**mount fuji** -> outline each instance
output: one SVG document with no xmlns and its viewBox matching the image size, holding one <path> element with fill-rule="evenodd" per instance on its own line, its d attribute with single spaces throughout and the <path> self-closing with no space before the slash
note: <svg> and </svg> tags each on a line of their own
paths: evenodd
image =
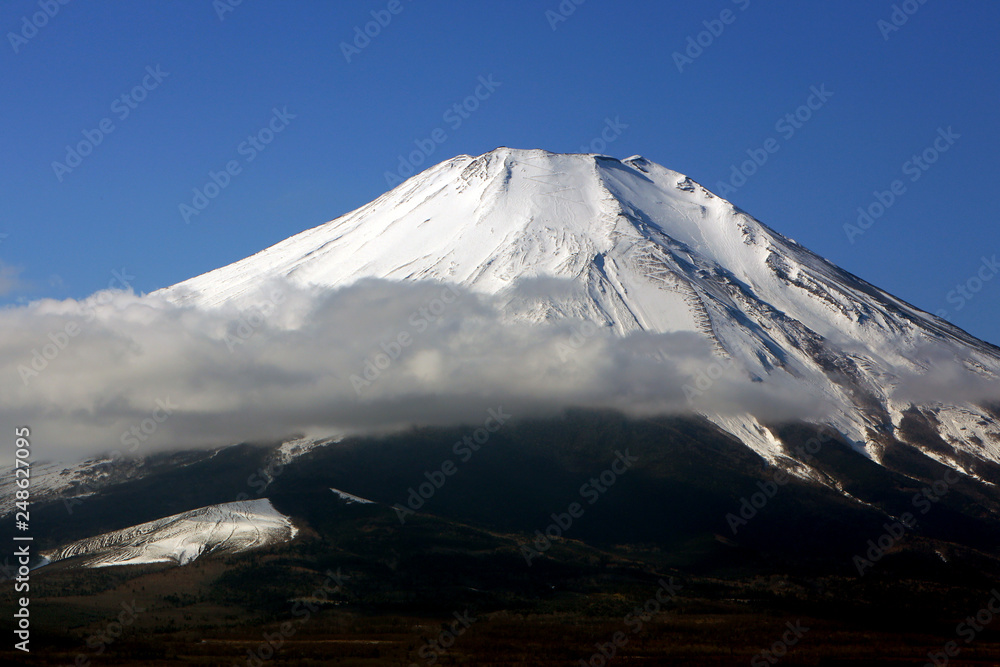
<svg viewBox="0 0 1000 667">
<path fill-rule="evenodd" d="M 237 262 L 154 293 L 176 304 L 208 309 L 225 306 L 249 307 L 261 283 L 279 278 L 307 288 L 341 288 L 368 277 L 394 281 L 440 281 L 498 299 L 508 319 L 536 324 L 566 318 L 587 320 L 614 334 L 693 332 L 711 345 L 719 365 L 731 367 L 755 384 L 791 380 L 809 388 L 831 407 L 824 421 L 869 460 L 883 464 L 886 448 L 902 442 L 940 463 L 992 486 L 1000 474 L 1000 433 L 998 404 L 964 388 L 970 385 L 995 398 L 1000 375 L 1000 349 L 856 277 L 773 230 L 684 175 L 637 156 L 621 160 L 605 156 L 500 148 L 477 157 L 462 155 L 427 169 L 365 206 Z M 805 478 L 822 478 L 791 457 L 772 426 L 752 413 L 725 414 L 705 409 L 701 414 L 770 462 Z M 517 290 L 523 280 L 561 278 L 577 286 L 573 293 Z M 913 389 L 942 378 L 954 379 L 963 389 L 932 396 Z M 696 396 L 706 389 L 706 376 L 684 388 Z"/>
<path fill-rule="evenodd" d="M 67 355 L 105 351 L 114 379 L 91 392 L 126 399 L 148 384 L 178 401 L 155 447 L 69 464 L 39 462 L 31 471 L 31 506 L 40 617 L 55 628 L 66 622 L 62 604 L 119 605 L 125 592 L 150 611 L 148 623 L 184 643 L 177 653 L 233 651 L 236 618 L 251 643 L 312 605 L 317 660 L 328 662 L 337 645 L 384 665 L 397 641 L 401 664 L 418 643 L 398 627 L 438 634 L 437 622 L 413 620 L 466 608 L 484 619 L 469 636 L 519 637 L 502 619 L 554 617 L 554 646 L 574 623 L 597 623 L 578 644 L 588 651 L 641 611 L 664 581 L 680 592 L 634 650 L 647 651 L 647 639 L 673 644 L 684 623 L 697 628 L 696 652 L 676 662 L 703 665 L 705 648 L 717 645 L 718 664 L 745 664 L 761 646 L 773 646 L 778 618 L 802 619 L 816 653 L 869 656 L 872 636 L 937 651 L 960 619 L 979 608 L 1000 576 L 1000 350 L 834 266 L 678 172 L 642 159 L 501 148 L 477 157 L 460 155 L 416 175 L 371 203 L 240 261 L 146 296 L 125 293 L 97 315 L 94 338 L 79 341 Z M 414 306 L 446 292 L 456 298 L 364 394 L 348 378 L 385 333 L 399 331 Z M 20 485 L 12 470 L 0 478 L 0 513 L 13 514 Z M 237 351 L 227 339 L 255 311 L 257 324 Z M 561 341 L 589 330 L 570 358 L 559 358 Z M 995 642 L 982 638 L 981 656 L 997 655 Z M 744 637 L 742 653 L 717 638 Z M 747 636 L 747 620 L 759 617 L 761 630 Z M 64 386 L 58 367 L 43 379 Z M 18 537 L 13 519 L 0 538 Z M 532 663 L 527 650 L 509 663 Z M 276 308 L 264 314 L 262 293 Z M 362 623 L 375 634 L 355 636 Z"/>
</svg>

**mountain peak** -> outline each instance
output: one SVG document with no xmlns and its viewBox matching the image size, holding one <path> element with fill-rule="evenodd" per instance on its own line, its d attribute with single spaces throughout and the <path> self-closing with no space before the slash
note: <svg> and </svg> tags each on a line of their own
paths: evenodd
<svg viewBox="0 0 1000 667">
<path fill-rule="evenodd" d="M 172 300 L 216 305 L 238 298 L 263 278 L 281 276 L 306 285 L 341 286 L 365 277 L 447 280 L 484 292 L 498 292 L 519 278 L 545 275 L 573 279 L 580 278 L 587 260 L 612 250 L 626 238 L 641 243 L 657 235 L 668 235 L 676 245 L 710 247 L 708 217 L 716 218 L 733 209 L 684 176 L 641 158 L 624 161 L 596 154 L 561 154 L 539 149 L 498 148 L 478 156 L 458 156 L 419 173 L 368 205 L 291 238 L 248 259 L 160 292 Z"/>
<path fill-rule="evenodd" d="M 776 232 L 682 174 L 635 155 L 623 161 L 594 154 L 566 154 L 501 147 L 479 156 L 459 156 L 417 174 L 371 203 L 327 223 L 301 233 L 244 260 L 160 291 L 167 300 L 206 307 L 247 302 L 265 279 L 284 279 L 301 286 L 338 288 L 368 277 L 397 281 L 431 280 L 456 284 L 472 292 L 501 297 L 511 319 L 535 322 L 567 317 L 587 319 L 618 334 L 691 332 L 706 339 L 719 355 L 733 360 L 750 379 L 789 377 L 813 387 L 837 409 L 836 428 L 870 455 L 877 456 L 879 435 L 890 424 L 898 424 L 911 404 L 893 398 L 895 377 L 926 373 L 922 350 L 933 344 L 992 382 L 1000 380 L 999 350 L 847 273 Z M 988 443 L 988 457 L 1000 461 L 1000 434 L 991 434 L 981 408 L 966 403 L 939 417 L 953 440 Z M 571 294 L 522 296 L 516 292 L 523 278 L 558 278 L 577 286 Z M 760 451 L 774 457 L 776 440 L 754 421 L 725 426 Z"/>
</svg>

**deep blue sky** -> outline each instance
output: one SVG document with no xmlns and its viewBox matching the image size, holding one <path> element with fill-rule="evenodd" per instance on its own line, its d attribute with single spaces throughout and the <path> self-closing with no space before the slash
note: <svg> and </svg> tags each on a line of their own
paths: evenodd
<svg viewBox="0 0 1000 667">
<path fill-rule="evenodd" d="M 234 261 L 366 203 L 387 189 L 385 174 L 438 127 L 447 135 L 424 166 L 464 153 L 476 155 L 502 145 L 575 153 L 600 135 L 609 117 L 629 126 L 602 152 L 621 158 L 637 153 L 697 179 L 712 190 L 770 137 L 781 147 L 729 199 L 767 224 L 871 282 L 929 311 L 944 310 L 951 321 L 994 343 L 1000 343 L 1000 274 L 963 304 L 951 291 L 977 274 L 984 255 L 1000 254 L 1000 229 L 995 198 L 1000 180 L 1000 38 L 1000 2 L 929 0 L 886 40 L 877 22 L 891 19 L 894 2 L 879 0 L 824 2 L 709 1 L 692 3 L 586 1 L 553 29 L 546 11 L 558 11 L 560 0 L 489 2 L 400 0 L 402 11 L 348 63 L 340 46 L 390 1 L 308 2 L 245 0 L 221 20 L 212 2 L 68 3 L 26 40 L 11 39 L 39 9 L 38 0 L 5 0 L 0 7 L 0 91 L 0 235 L 0 304 L 43 297 L 81 297 L 106 286 L 123 267 L 134 289 L 148 292 Z M 898 178 L 907 189 L 867 231 L 850 244 L 843 227 Z M 232 159 L 242 171 L 187 225 L 178 208 Z M 52 165 L 107 117 L 115 129 L 59 181 Z M 961 135 L 916 183 L 903 170 L 908 159 L 933 145 L 939 127 Z M 275 106 L 296 116 L 251 163 L 237 147 L 268 124 Z M 457 128 L 443 116 L 453 104 L 476 92 L 477 78 L 491 76 L 501 85 Z M 791 136 L 775 124 L 809 99 L 810 87 L 823 85 L 834 94 Z M 695 60 L 679 71 L 673 57 L 728 8 L 730 21 Z M 125 118 L 118 98 L 142 83 L 148 66 L 169 74 Z"/>
</svg>

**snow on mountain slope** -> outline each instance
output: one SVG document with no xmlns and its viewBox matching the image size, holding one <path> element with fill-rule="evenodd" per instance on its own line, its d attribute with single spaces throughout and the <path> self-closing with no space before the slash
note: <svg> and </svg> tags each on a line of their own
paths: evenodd
<svg viewBox="0 0 1000 667">
<path fill-rule="evenodd" d="M 330 488 L 330 491 L 347 504 L 374 504 L 374 501 L 369 500 L 334 488 Z"/>
<path fill-rule="evenodd" d="M 149 458 L 128 458 L 120 454 L 105 455 L 70 464 L 47 462 L 35 462 L 31 468 L 31 500 L 33 504 L 62 500 L 67 512 L 72 513 L 75 506 L 85 501 L 86 497 L 118 483 L 140 479 L 159 470 L 186 466 L 213 456 L 219 450 L 209 451 L 195 451 Z M 12 468 L 0 473 L 0 518 L 15 511 L 17 480 Z"/>
<path fill-rule="evenodd" d="M 341 441 L 343 437 L 342 435 L 338 435 L 329 437 L 316 439 L 301 437 L 285 441 L 279 446 L 275 452 L 275 458 L 282 465 L 288 464 L 295 459 L 306 454 L 316 448 L 326 446 Z"/>
<path fill-rule="evenodd" d="M 1000 350 L 864 282 L 774 231 L 685 176 L 637 156 L 622 161 L 603 156 L 501 148 L 478 157 L 460 156 L 436 165 L 361 208 L 292 237 L 246 259 L 158 292 L 172 302 L 203 307 L 251 305 L 263 280 L 280 277 L 304 286 L 342 287 L 366 277 L 405 281 L 432 280 L 455 283 L 474 292 L 498 296 L 512 320 L 533 321 L 572 317 L 589 319 L 623 336 L 640 331 L 659 332 L 694 331 L 708 339 L 718 354 L 754 381 L 793 377 L 813 387 L 835 410 L 829 421 L 866 455 L 878 461 L 887 436 L 905 437 L 899 426 L 912 402 L 895 394 L 898 386 L 935 371 L 935 359 L 946 358 L 989 384 L 1000 380 Z M 973 475 L 970 459 L 1000 462 L 1000 430 L 987 405 L 942 396 L 942 401 L 917 406 L 934 424 L 943 442 L 933 456 Z M 718 415 L 706 411 L 709 418 L 772 462 L 783 460 L 781 442 L 752 415 Z M 581 297 L 523 295 L 514 288 L 520 279 L 545 276 L 573 280 L 581 289 Z"/>
<path fill-rule="evenodd" d="M 117 467 L 115 461 L 109 458 L 96 458 L 73 464 L 64 464 L 47 462 L 34 464 L 31 470 L 31 490 L 33 502 L 43 502 L 61 497 L 72 498 L 80 498 L 96 491 L 115 480 L 132 476 L 137 478 L 143 476 L 138 464 L 131 462 L 121 462 Z M 15 511 L 17 480 L 12 469 L 0 474 L 0 516 L 5 516 Z"/>
<path fill-rule="evenodd" d="M 31 469 L 31 497 L 34 504 L 61 501 L 67 512 L 72 515 L 78 505 L 87 502 L 87 498 L 117 484 L 138 480 L 160 471 L 192 465 L 212 458 L 226 447 L 207 451 L 196 450 L 158 456 L 129 458 L 119 453 L 90 458 L 74 463 L 36 462 Z M 339 442 L 343 435 L 333 435 L 321 438 L 299 437 L 282 442 L 272 453 L 269 466 L 259 471 L 267 485 L 273 480 L 272 467 L 286 465 L 316 448 Z M 17 476 L 12 468 L 0 473 L 0 517 L 12 514 L 16 508 Z"/>
<path fill-rule="evenodd" d="M 290 540 L 298 531 L 288 518 L 277 511 L 267 498 L 209 506 L 78 541 L 41 555 L 51 562 L 79 556 L 84 567 L 153 563 L 173 563 L 184 565 L 203 555 L 214 553 L 233 554 Z"/>
</svg>

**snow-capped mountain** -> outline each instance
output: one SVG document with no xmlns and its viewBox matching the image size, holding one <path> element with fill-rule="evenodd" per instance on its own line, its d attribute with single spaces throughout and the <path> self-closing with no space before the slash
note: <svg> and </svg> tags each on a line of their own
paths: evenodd
<svg viewBox="0 0 1000 667">
<path fill-rule="evenodd" d="M 717 354 L 756 382 L 788 377 L 807 383 L 835 408 L 829 422 L 867 456 L 879 462 L 886 442 L 893 439 L 916 445 L 928 456 L 980 479 L 995 479 L 993 464 L 1000 462 L 1000 436 L 995 407 L 956 396 L 916 405 L 895 390 L 904 381 L 935 373 L 941 359 L 986 384 L 1000 380 L 1000 350 L 848 273 L 778 233 L 684 175 L 636 156 L 623 160 L 603 156 L 501 148 L 477 157 L 462 155 L 432 167 L 361 208 L 292 237 L 246 259 L 160 291 L 159 295 L 176 303 L 208 308 L 228 304 L 249 304 L 259 286 L 268 279 L 283 278 L 304 286 L 342 287 L 367 277 L 404 281 L 433 280 L 457 284 L 471 291 L 500 297 L 510 318 L 537 322 L 564 317 L 586 318 L 624 337 L 634 332 L 695 332 L 709 340 Z M 779 439 L 753 415 L 705 415 L 769 460 L 809 475 L 785 456 Z M 576 281 L 582 296 L 523 297 L 513 288 L 520 279 L 552 276 Z M 934 443 L 914 442 L 913 428 L 902 428 L 906 420 L 934 433 Z"/>
<path fill-rule="evenodd" d="M 78 541 L 41 555 L 50 563 L 69 558 L 80 558 L 80 564 L 87 567 L 153 563 L 172 563 L 184 565 L 205 554 L 233 554 L 283 542 L 292 539 L 297 531 L 290 520 L 275 509 L 267 498 L 213 505 Z"/>
</svg>

